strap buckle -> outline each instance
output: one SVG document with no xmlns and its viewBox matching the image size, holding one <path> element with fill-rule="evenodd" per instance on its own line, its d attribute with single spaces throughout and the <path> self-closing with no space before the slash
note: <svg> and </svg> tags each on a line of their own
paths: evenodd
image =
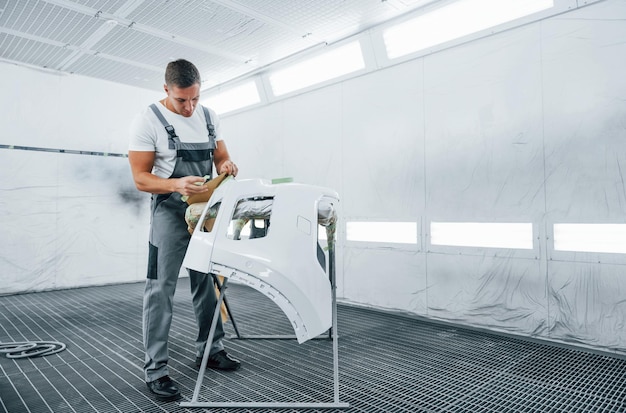
<svg viewBox="0 0 626 413">
<path fill-rule="evenodd" d="M 175 138 L 173 137 L 177 137 L 174 127 L 171 125 L 167 125 L 166 124 L 165 129 L 170 137 Z"/>
</svg>

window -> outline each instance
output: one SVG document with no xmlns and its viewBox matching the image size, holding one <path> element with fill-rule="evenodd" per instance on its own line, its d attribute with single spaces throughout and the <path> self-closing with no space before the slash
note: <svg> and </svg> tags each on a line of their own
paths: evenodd
<svg viewBox="0 0 626 413">
<path fill-rule="evenodd" d="M 255 81 L 251 81 L 215 94 L 202 101 L 202 104 L 207 106 L 214 110 L 219 114 L 225 113 L 246 107 L 260 102 L 260 98 Z"/>
<path fill-rule="evenodd" d="M 382 31 L 388 57 L 392 59 L 412 53 L 492 27 L 553 7 L 554 0 L 459 0 Z"/>
<path fill-rule="evenodd" d="M 533 232 L 531 223 L 487 223 L 465 222 L 452 223 L 448 222 L 432 222 L 430 226 L 431 244 L 436 245 L 475 247 L 502 248 L 533 249 Z"/>
<path fill-rule="evenodd" d="M 277 71 L 270 75 L 269 79 L 274 95 L 278 96 L 348 74 L 365 68 L 365 64 L 363 58 L 359 41 L 356 41 L 343 46 Z"/>
<path fill-rule="evenodd" d="M 560 251 L 594 252 L 607 253 L 626 253 L 626 224 L 554 224 L 554 250 Z"/>
<path fill-rule="evenodd" d="M 228 239 L 241 240 L 247 240 L 265 237 L 269 230 L 273 201 L 273 197 L 254 197 L 240 200 L 237 204 L 230 222 L 227 235 Z"/>
<path fill-rule="evenodd" d="M 414 222 L 347 222 L 346 227 L 346 240 L 351 241 L 393 243 L 417 244 L 418 235 L 417 234 L 417 224 Z"/>
</svg>

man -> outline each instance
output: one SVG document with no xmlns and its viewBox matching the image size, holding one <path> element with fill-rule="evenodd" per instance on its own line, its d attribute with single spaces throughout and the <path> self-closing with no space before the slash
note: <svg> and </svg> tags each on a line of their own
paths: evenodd
<svg viewBox="0 0 626 413">
<path fill-rule="evenodd" d="M 218 173 L 237 175 L 238 169 L 231 159 L 220 133 L 219 120 L 214 112 L 198 105 L 201 83 L 200 74 L 193 63 L 181 59 L 169 63 L 166 68 L 164 90 L 168 96 L 144 110 L 133 120 L 128 155 L 134 182 L 138 189 L 152 194 L 148 270 L 143 303 L 143 334 L 145 353 L 144 375 L 149 390 L 160 400 L 175 400 L 180 398 L 180 391 L 168 374 L 168 337 L 172 319 L 173 299 L 180 269 L 190 238 L 184 217 L 187 204 L 180 199 L 182 195 L 188 196 L 208 191 L 202 184 L 206 175 L 211 175 L 213 162 Z M 199 331 L 196 343 L 196 365 L 201 364 L 217 300 L 211 276 L 189 270 L 193 306 Z M 209 358 L 207 367 L 223 370 L 237 370 L 241 364 L 225 352 L 222 343 L 224 332 L 221 319 L 218 319 L 214 341 L 209 346 Z"/>
</svg>

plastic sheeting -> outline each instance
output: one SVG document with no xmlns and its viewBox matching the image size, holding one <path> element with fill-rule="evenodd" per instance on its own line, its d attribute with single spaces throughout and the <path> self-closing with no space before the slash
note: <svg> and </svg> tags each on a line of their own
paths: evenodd
<svg viewBox="0 0 626 413">
<path fill-rule="evenodd" d="M 110 154 L 124 154 L 128 146 L 128 129 L 134 115 L 148 103 L 161 97 L 163 92 L 154 92 L 78 76 L 61 76 L 51 71 L 34 69 L 0 61 L 2 97 L 0 103 L 3 130 L 0 139 L 0 261 L 0 294 L 17 293 L 142 280 L 146 274 L 149 215 L 149 195 L 135 190 L 127 159 Z M 8 145 L 32 148 L 42 148 L 50 151 L 6 149 Z M 90 95 L 88 103 L 78 96 Z M 116 105 L 111 105 L 111 96 L 116 96 Z M 76 154 L 81 151 L 100 155 Z"/>
<path fill-rule="evenodd" d="M 0 150 L 0 287 L 0 294 L 17 293 L 144 280 L 147 257 L 147 239 L 149 195 L 138 192 L 134 187 L 126 158 L 118 157 L 88 156 L 20 150 Z"/>
<path fill-rule="evenodd" d="M 626 263 L 624 254 L 597 254 L 554 251 L 551 231 L 555 222 L 624 223 L 626 200 L 622 172 L 626 151 L 624 136 L 626 81 L 621 69 L 626 63 L 626 45 L 618 40 L 626 37 L 626 3 L 608 0 L 417 59 L 260 109 L 223 119 L 223 126 L 236 135 L 256 137 L 249 145 L 249 153 L 266 160 L 274 150 L 288 154 L 279 172 L 271 162 L 258 167 L 278 176 L 286 174 L 339 189 L 342 199 L 341 221 L 414 221 L 420 230 L 415 244 L 388 244 L 345 241 L 340 228 L 338 295 L 345 301 L 529 337 L 552 340 L 626 354 L 626 338 L 621 327 L 626 321 L 623 302 L 626 280 L 620 273 Z M 533 224 L 533 245 L 531 250 L 439 246 L 430 244 L 429 227 L 431 222 L 517 222 Z"/>
</svg>

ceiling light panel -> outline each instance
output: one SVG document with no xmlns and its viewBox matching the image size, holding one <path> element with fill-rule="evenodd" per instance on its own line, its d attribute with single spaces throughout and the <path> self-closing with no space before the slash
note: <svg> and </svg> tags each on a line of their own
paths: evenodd
<svg viewBox="0 0 626 413">
<path fill-rule="evenodd" d="M 278 96 L 308 87 L 358 71 L 365 67 L 360 44 L 357 40 L 339 47 L 334 48 L 309 59 L 303 60 L 271 73 L 269 77 L 270 83 L 274 94 Z"/>
<path fill-rule="evenodd" d="M 392 59 L 427 49 L 441 44 L 468 36 L 526 16 L 553 7 L 554 1 L 550 0 L 458 0 L 446 4 L 440 8 L 436 8 L 418 16 L 384 30 L 383 35 L 388 57 Z M 473 17 L 468 19 L 469 14 Z"/>
</svg>

